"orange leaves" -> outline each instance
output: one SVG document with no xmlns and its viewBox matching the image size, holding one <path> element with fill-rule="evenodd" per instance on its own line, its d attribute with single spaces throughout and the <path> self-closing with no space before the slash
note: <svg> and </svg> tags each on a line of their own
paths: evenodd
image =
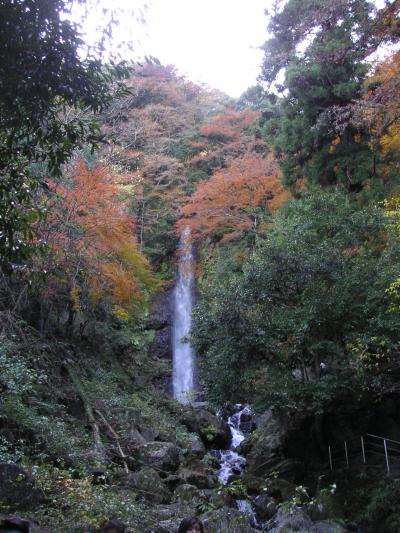
<svg viewBox="0 0 400 533">
<path fill-rule="evenodd" d="M 237 140 L 242 132 L 250 127 L 261 114 L 258 112 L 250 110 L 238 111 L 231 109 L 226 109 L 224 113 L 216 116 L 202 127 L 200 131 L 202 135 L 207 137 L 211 140 L 224 142 L 233 140 Z"/>
<path fill-rule="evenodd" d="M 279 171 L 271 153 L 265 158 L 255 154 L 248 154 L 234 160 L 227 168 L 219 170 L 213 174 L 209 180 L 200 184 L 196 192 L 188 199 L 188 203 L 181 210 L 182 217 L 178 223 L 179 232 L 185 227 L 190 227 L 195 239 L 196 238 L 223 233 L 225 239 L 239 234 L 258 224 L 257 208 L 266 208 L 270 211 L 274 211 L 287 201 L 289 194 L 279 183 Z"/>
<path fill-rule="evenodd" d="M 134 232 L 135 226 L 133 217 L 127 213 L 122 186 L 129 182 L 129 177 L 122 177 L 112 172 L 110 168 L 104 165 L 97 165 L 90 169 L 82 162 L 76 165 L 69 185 L 54 186 L 57 200 L 51 212 L 50 221 L 52 225 L 51 237 L 49 243 L 52 247 L 53 271 L 57 270 L 69 288 L 74 310 L 79 311 L 81 307 L 80 299 L 84 298 L 93 303 L 106 300 L 113 305 L 118 305 L 127 311 L 132 312 L 143 304 L 147 292 L 155 288 L 156 281 L 146 260 L 138 250 Z"/>
</svg>

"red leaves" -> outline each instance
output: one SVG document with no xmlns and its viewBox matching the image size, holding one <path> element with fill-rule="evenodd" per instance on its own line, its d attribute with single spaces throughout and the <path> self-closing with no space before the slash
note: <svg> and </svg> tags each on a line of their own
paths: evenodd
<svg viewBox="0 0 400 533">
<path fill-rule="evenodd" d="M 180 210 L 183 216 L 178 223 L 179 232 L 185 227 L 190 227 L 194 238 L 204 237 L 222 232 L 225 239 L 233 237 L 257 225 L 257 208 L 267 208 L 271 211 L 278 209 L 289 197 L 289 193 L 280 185 L 278 168 L 271 154 L 265 158 L 255 154 L 247 154 L 232 161 L 228 168 L 217 170 L 209 180 L 200 184 L 195 193 L 188 199 L 188 203 Z"/>
<path fill-rule="evenodd" d="M 67 288 L 76 310 L 81 308 L 77 298 L 86 298 L 86 303 L 96 304 L 101 300 L 130 312 L 141 306 L 146 297 L 146 292 L 155 287 L 156 281 L 145 258 L 141 254 L 138 249 L 134 232 L 134 218 L 127 213 L 122 186 L 128 180 L 112 172 L 110 168 L 104 165 L 97 165 L 90 170 L 82 161 L 76 165 L 69 185 L 57 186 L 53 185 L 57 198 L 50 215 L 51 230 L 49 243 L 53 252 L 46 258 L 51 260 L 50 270 L 54 284 L 53 290 L 57 293 L 59 284 Z"/>
</svg>

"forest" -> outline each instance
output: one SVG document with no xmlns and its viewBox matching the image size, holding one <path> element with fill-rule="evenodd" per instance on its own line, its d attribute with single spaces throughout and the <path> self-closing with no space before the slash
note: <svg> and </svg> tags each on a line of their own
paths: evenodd
<svg viewBox="0 0 400 533">
<path fill-rule="evenodd" d="M 192 81 L 153 56 L 137 63 L 107 58 L 102 40 L 95 50 L 85 49 L 80 25 L 70 18 L 71 0 L 0 0 L 0 531 L 35 533 L 176 533 L 183 517 L 200 516 L 207 533 L 293 532 L 338 533 L 397 533 L 400 529 L 400 39 L 400 0 L 385 0 L 379 8 L 367 0 L 289 0 L 275 3 L 266 14 L 263 59 L 258 80 L 237 99 Z M 195 387 L 186 403 L 173 398 L 172 301 L 182 256 L 181 235 L 188 232 L 195 282 L 191 329 L 181 342 L 191 345 L 196 355 Z M 232 450 L 245 458 L 226 479 L 221 478 L 221 458 Z M 237 407 L 244 440 L 233 449 L 230 434 Z"/>
</svg>

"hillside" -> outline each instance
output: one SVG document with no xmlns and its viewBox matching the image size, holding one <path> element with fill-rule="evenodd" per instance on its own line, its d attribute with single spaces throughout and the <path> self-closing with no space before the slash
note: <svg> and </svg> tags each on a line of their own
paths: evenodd
<svg viewBox="0 0 400 533">
<path fill-rule="evenodd" d="M 318 2 L 290 0 L 271 15 L 260 82 L 235 99 L 193 83 L 154 58 L 127 65 L 80 58 L 78 30 L 59 14 L 68 2 L 33 2 L 27 11 L 22 0 L 1 5 L 5 22 L 0 29 L 2 78 L 0 96 L 0 529 L 6 531 L 175 533 L 183 517 L 199 515 L 208 531 L 250 533 L 254 531 L 397 532 L 400 522 L 398 469 L 400 465 L 399 356 L 400 331 L 399 88 L 399 1 L 387 2 L 380 10 L 363 1 Z M 196 351 L 195 390 L 187 390 L 189 402 L 174 400 L 172 340 L 174 289 L 178 274 L 185 276 L 184 258 L 189 248 L 196 282 L 190 288 L 195 304 L 186 338 Z M 389 46 L 395 51 L 372 65 L 370 54 Z M 220 473 L 224 456 L 233 461 L 228 474 Z M 190 236 L 185 247 L 178 247 L 183 233 Z"/>
</svg>

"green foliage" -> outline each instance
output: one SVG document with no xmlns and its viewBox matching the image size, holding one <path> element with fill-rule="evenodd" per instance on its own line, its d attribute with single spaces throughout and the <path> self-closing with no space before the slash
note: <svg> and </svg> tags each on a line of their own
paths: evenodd
<svg viewBox="0 0 400 533">
<path fill-rule="evenodd" d="M 100 527 L 111 517 L 118 518 L 131 526 L 133 531 L 139 531 L 138 524 L 145 511 L 142 505 L 136 501 L 137 495 L 134 491 L 124 490 L 115 491 L 115 488 L 109 485 L 94 485 L 91 476 L 77 476 L 76 471 L 70 469 L 56 468 L 45 465 L 34 468 L 35 475 L 39 485 L 44 491 L 49 500 L 47 504 L 36 508 L 34 514 L 35 519 L 43 526 L 55 532 L 67 531 L 73 533 L 78 533 Z"/>
<path fill-rule="evenodd" d="M 111 82 L 126 76 L 127 70 L 123 65 L 103 66 L 99 60 L 91 58 L 81 59 L 80 51 L 83 44 L 76 25 L 63 16 L 71 4 L 66 0 L 14 1 L 8 0 L 0 6 L 0 15 L 2 22 L 0 34 L 0 254 L 3 268 L 11 268 L 11 263 L 25 261 L 33 250 L 33 223 L 45 214 L 36 205 L 35 193 L 43 184 L 43 176 L 37 175 L 33 164 L 46 163 L 47 174 L 56 178 L 60 175 L 62 166 L 69 158 L 75 149 L 88 143 L 95 147 L 99 139 L 99 126 L 92 113 L 98 113 L 109 105 L 114 94 L 122 91 L 122 86 L 117 80 L 116 87 L 111 88 Z"/>
<path fill-rule="evenodd" d="M 386 479 L 378 481 L 373 487 L 369 486 L 361 492 L 365 503 L 358 512 L 357 518 L 360 523 L 365 525 L 369 531 L 380 531 L 383 533 L 394 533 L 400 530 L 400 480 L 396 479 Z"/>
<path fill-rule="evenodd" d="M 231 262 L 224 260 L 208 271 L 201 285 L 201 298 L 194 315 L 193 340 L 198 352 L 206 356 L 203 373 L 211 399 L 218 403 L 228 400 L 252 400 L 262 407 L 272 405 L 292 409 L 309 410 L 314 413 L 322 412 L 336 397 L 356 393 L 357 365 L 349 345 L 362 335 L 386 336 L 395 355 L 399 316 L 388 312 L 385 290 L 395 275 L 399 252 L 398 240 L 388 239 L 385 230 L 386 221 L 383 212 L 376 208 L 361 209 L 343 192 L 334 191 L 309 195 L 300 200 L 290 202 L 281 210 L 265 239 L 259 241 L 253 254 L 244 262 L 242 270 L 234 269 Z"/>
<path fill-rule="evenodd" d="M 368 143 L 370 134 L 352 122 L 350 104 L 361 96 L 362 84 L 367 72 L 365 58 L 384 40 L 391 37 L 379 32 L 378 16 L 371 3 L 364 0 L 347 0 L 333 5 L 329 0 L 312 1 L 290 0 L 273 13 L 268 26 L 272 36 L 264 45 L 265 54 L 261 78 L 269 83 L 275 81 L 281 69 L 285 69 L 285 82 L 281 89 L 287 91 L 281 102 L 281 115 L 271 119 L 266 128 L 267 135 L 278 155 L 285 154 L 281 162 L 284 184 L 295 189 L 301 183 L 329 185 L 339 183 L 350 189 L 360 189 L 367 180 L 375 176 L 376 160 Z"/>
</svg>

